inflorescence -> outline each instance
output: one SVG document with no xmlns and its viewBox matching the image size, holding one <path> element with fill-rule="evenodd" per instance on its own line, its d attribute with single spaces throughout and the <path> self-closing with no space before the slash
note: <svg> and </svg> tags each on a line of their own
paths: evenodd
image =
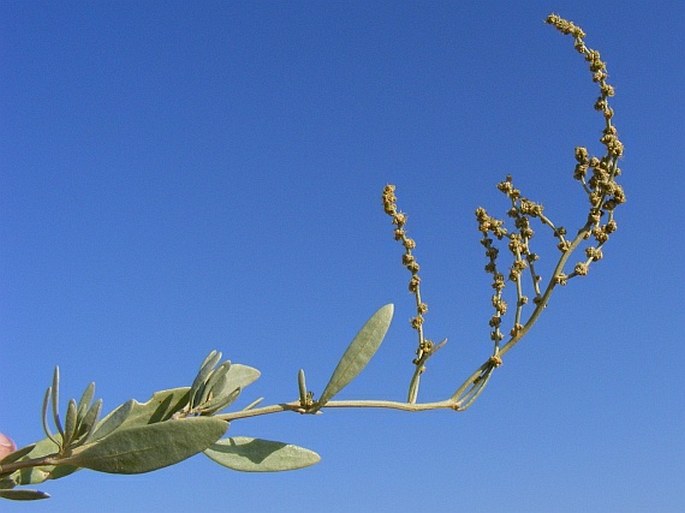
<svg viewBox="0 0 685 513">
<path fill-rule="evenodd" d="M 416 246 L 414 239 L 408 237 L 405 228 L 407 220 L 407 215 L 398 209 L 396 204 L 395 185 L 389 184 L 384 187 L 382 198 L 385 213 L 392 217 L 392 222 L 395 226 L 394 235 L 395 240 L 400 242 L 404 248 L 404 252 L 402 256 L 402 263 L 411 274 L 408 286 L 409 291 L 415 296 L 416 304 L 416 315 L 410 321 L 412 328 L 418 332 L 418 346 L 416 352 L 416 358 L 412 361 L 416 365 L 422 367 L 426 359 L 434 350 L 435 344 L 424 336 L 424 316 L 428 309 L 428 305 L 422 301 L 420 286 L 421 280 L 419 274 L 420 266 L 412 252 Z"/>
<path fill-rule="evenodd" d="M 494 311 L 489 320 L 490 338 L 494 344 L 493 354 L 472 383 L 475 385 L 489 376 L 491 369 L 502 364 L 501 356 L 523 337 L 535 322 L 549 300 L 552 290 L 558 285 L 566 285 L 571 278 L 588 275 L 591 264 L 603 258 L 603 245 L 617 229 L 614 213 L 616 207 L 626 201 L 623 190 L 616 180 L 621 172 L 617 162 L 623 154 L 623 145 L 612 122 L 615 111 L 609 106 L 609 98 L 615 95 L 614 88 L 607 81 L 608 76 L 606 65 L 597 51 L 587 47 L 584 42 L 585 34 L 580 27 L 552 13 L 545 21 L 563 33 L 574 37 L 574 46 L 589 64 L 593 82 L 599 85 L 600 94 L 594 105 L 595 110 L 601 112 L 605 122 L 600 141 L 605 150 L 601 156 L 592 156 L 586 147 L 575 147 L 576 164 L 572 178 L 579 181 L 589 201 L 588 217 L 575 236 L 570 236 L 564 226 L 557 226 L 545 213 L 543 205 L 525 197 L 515 185 L 510 175 L 496 186 L 511 201 L 507 214 L 513 227 L 508 228 L 505 221 L 492 216 L 483 208 L 478 208 L 475 213 L 487 261 L 485 271 L 492 276 L 492 289 L 491 304 Z M 415 241 L 407 236 L 406 229 L 407 216 L 396 207 L 395 185 L 387 185 L 383 192 L 384 211 L 390 216 L 395 227 L 394 236 L 405 247 L 401 262 L 411 273 L 409 289 L 416 299 L 416 316 L 411 319 L 412 328 L 417 331 L 419 342 L 414 362 L 416 366 L 415 381 L 424 369 L 424 363 L 442 344 L 436 345 L 424 336 L 424 315 L 429 308 L 421 299 L 419 265 L 412 251 L 416 248 Z M 549 280 L 545 283 L 535 267 L 540 256 L 530 248 L 535 233 L 532 226 L 534 220 L 551 231 L 560 255 Z M 516 296 L 513 321 L 509 330 L 503 330 L 503 318 L 510 308 L 502 294 L 508 281 L 515 284 Z M 564 272 L 567 261 L 583 242 L 591 240 L 584 249 L 585 258 L 575 264 L 570 272 Z M 498 260 L 501 251 L 497 246 L 498 241 L 506 241 L 506 248 L 511 256 L 511 263 L 503 267 Z M 527 275 L 530 280 L 529 286 L 533 309 L 525 320 L 523 315 L 524 308 L 529 302 L 529 296 L 524 292 Z M 410 392 L 410 403 L 416 397 Z"/>
<path fill-rule="evenodd" d="M 608 75 L 605 63 L 598 52 L 587 47 L 584 42 L 585 33 L 574 24 L 553 14 L 545 20 L 564 34 L 572 35 L 575 39 L 574 46 L 589 64 L 593 81 L 599 85 L 600 94 L 593 107 L 602 113 L 605 123 L 600 142 L 606 148 L 603 156 L 590 156 L 586 147 L 576 147 L 575 152 L 576 165 L 572 177 L 581 183 L 590 205 L 586 221 L 573 239 L 568 238 L 565 227 L 555 225 L 544 213 L 544 206 L 521 195 L 521 191 L 515 187 L 510 175 L 496 187 L 508 197 L 511 203 L 507 216 L 513 220 L 514 229 L 507 229 L 504 221 L 491 216 L 481 207 L 475 212 L 479 230 L 482 234 L 481 242 L 488 260 L 484 270 L 492 276 L 493 293 L 491 300 L 494 312 L 489 321 L 491 339 L 495 344 L 494 355 L 497 355 L 505 335 L 501 329 L 502 319 L 507 312 L 508 304 L 503 298 L 503 291 L 508 280 L 516 285 L 516 309 L 507 344 L 517 342 L 537 318 L 538 310 L 544 307 L 553 288 L 557 285 L 566 285 L 572 277 L 588 275 L 590 265 L 603 257 L 602 247 L 617 228 L 614 213 L 617 206 L 625 202 L 626 198 L 622 188 L 615 180 L 621 174 L 617 163 L 623 152 L 623 146 L 612 123 L 614 112 L 607 101 L 615 94 L 614 88 L 607 82 Z M 541 288 L 542 277 L 535 271 L 535 263 L 540 256 L 529 248 L 534 234 L 531 224 L 531 219 L 536 219 L 543 225 L 551 229 L 561 255 L 551 278 L 546 288 Z M 530 275 L 535 309 L 526 323 L 522 318 L 523 307 L 529 302 L 523 290 L 523 273 L 527 268 Z M 571 272 L 564 273 L 564 264 L 581 242 L 594 238 L 594 243 L 585 248 L 585 260 L 576 263 Z M 507 248 L 514 259 L 505 273 L 498 265 L 497 259 L 499 252 L 494 240 L 507 239 Z"/>
</svg>

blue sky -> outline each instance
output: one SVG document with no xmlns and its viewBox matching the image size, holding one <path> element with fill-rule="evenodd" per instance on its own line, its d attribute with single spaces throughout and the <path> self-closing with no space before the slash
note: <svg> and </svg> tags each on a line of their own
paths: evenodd
<svg viewBox="0 0 685 513">
<path fill-rule="evenodd" d="M 0 429 L 22 445 L 41 438 L 40 405 L 55 363 L 61 366 L 64 396 L 76 396 L 93 379 L 108 411 L 131 397 L 145 401 L 154 390 L 189 384 L 206 353 L 216 347 L 230 360 L 258 367 L 264 375 L 242 395 L 239 407 L 262 395 L 268 403 L 296 399 L 296 370 L 306 368 L 310 387 L 319 393 L 349 340 L 377 307 L 395 302 L 395 320 L 376 358 L 342 397 L 403 399 L 410 375 L 415 339 L 408 325 L 413 299 L 406 291 L 407 274 L 379 199 L 384 184 L 395 183 L 422 270 L 428 335 L 450 342 L 429 364 L 423 387 L 424 400 L 443 399 L 488 356 L 489 281 L 472 211 L 479 205 L 501 214 L 508 206 L 494 185 L 507 174 L 556 221 L 572 228 L 582 223 L 585 197 L 571 178 L 577 144 L 598 152 L 602 118 L 591 109 L 597 93 L 571 40 L 542 23 L 552 10 L 580 24 L 606 61 L 615 90 L 615 122 L 626 148 L 622 179 L 629 201 L 617 214 L 619 229 L 588 276 L 558 291 L 533 331 L 509 354 L 479 401 L 468 412 L 411 414 L 383 411 L 330 411 L 316 418 L 285 414 L 233 423 L 230 433 L 294 442 L 320 452 L 323 462 L 300 472 L 266 475 L 235 474 L 200 456 L 156 473 L 124 477 L 85 472 L 40 486 L 54 497 L 33 505 L 3 503 L 3 511 L 188 511 L 327 511 L 612 512 L 683 512 L 685 398 L 681 354 L 682 294 L 682 168 L 677 154 L 684 142 L 682 35 L 685 11 L 682 2 L 357 2 L 5 2 L 0 2 L 0 405 Z M 552 263 L 551 241 L 540 237 L 543 265 Z"/>
</svg>

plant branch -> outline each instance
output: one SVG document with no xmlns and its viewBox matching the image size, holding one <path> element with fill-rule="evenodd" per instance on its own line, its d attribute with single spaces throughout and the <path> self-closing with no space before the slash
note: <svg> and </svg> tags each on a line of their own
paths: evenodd
<svg viewBox="0 0 685 513">
<path fill-rule="evenodd" d="M 0 465 L 0 474 L 10 474 L 17 470 L 25 468 L 29 468 L 45 466 L 55 466 L 61 464 L 61 458 L 59 453 L 56 453 L 38 458 L 27 459 Z"/>
</svg>

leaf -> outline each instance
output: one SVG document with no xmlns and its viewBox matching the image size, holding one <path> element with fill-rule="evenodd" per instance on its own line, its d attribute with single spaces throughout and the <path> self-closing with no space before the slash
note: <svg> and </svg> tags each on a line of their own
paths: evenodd
<svg viewBox="0 0 685 513">
<path fill-rule="evenodd" d="M 95 403 L 93 403 L 82 418 L 80 423 L 75 441 L 76 444 L 81 445 L 89 439 L 95 429 L 97 420 L 102 407 L 103 402 L 102 399 L 98 399 Z"/>
<path fill-rule="evenodd" d="M 307 396 L 308 392 L 306 384 L 306 378 L 305 373 L 303 368 L 298 371 L 298 388 L 300 405 L 304 408 L 307 403 Z"/>
<path fill-rule="evenodd" d="M 102 439 L 118 429 L 150 424 L 170 420 L 174 414 L 181 410 L 188 404 L 190 387 L 182 387 L 155 392 L 147 402 L 141 403 L 135 400 L 130 400 L 116 408 L 99 423 L 94 432 L 92 440 Z"/>
<path fill-rule="evenodd" d="M 203 361 L 192 385 L 190 385 L 190 406 L 193 407 L 200 403 L 201 397 L 205 387 L 205 383 L 210 375 L 214 372 L 214 368 L 221 359 L 221 352 L 214 350 L 212 350 Z"/>
<path fill-rule="evenodd" d="M 38 484 L 50 479 L 57 479 L 69 475 L 78 470 L 78 466 L 66 465 L 48 465 L 24 468 L 14 472 L 9 476 L 12 481 L 19 485 Z M 29 452 L 25 452 L 22 456 L 14 461 L 21 461 L 40 458 L 51 455 L 56 455 L 59 449 L 55 442 L 48 437 L 34 444 Z M 60 441 L 62 435 L 55 435 L 58 442 Z"/>
<path fill-rule="evenodd" d="M 53 419 L 56 427 L 59 433 L 63 433 L 63 429 L 59 415 L 59 389 L 60 375 L 59 368 L 57 365 L 54 370 L 53 376 L 53 380 L 51 390 L 51 395 L 53 415 Z"/>
<path fill-rule="evenodd" d="M 204 382 L 209 375 L 213 369 L 221 359 L 222 353 L 216 350 L 212 350 L 204 360 L 200 367 L 200 369 L 191 387 L 193 390 L 197 386 Z"/>
<path fill-rule="evenodd" d="M 217 396 L 204 403 L 201 407 L 200 411 L 201 415 L 212 415 L 217 412 L 227 407 L 234 402 L 241 393 L 241 389 L 239 388 L 233 391 L 226 396 Z"/>
<path fill-rule="evenodd" d="M 94 396 L 95 388 L 95 383 L 91 382 L 86 388 L 83 393 L 79 401 L 78 406 L 78 413 L 80 417 L 83 417 L 89 408 Z"/>
<path fill-rule="evenodd" d="M 50 497 L 50 495 L 44 492 L 36 490 L 32 490 L 24 489 L 16 490 L 12 489 L 10 490 L 0 490 L 0 497 L 13 500 L 36 500 L 45 499 Z"/>
<path fill-rule="evenodd" d="M 264 397 L 260 397 L 253 401 L 242 409 L 242 411 L 246 411 L 250 410 L 254 408 L 261 403 L 264 399 Z"/>
<path fill-rule="evenodd" d="M 218 441 L 205 450 L 204 454 L 220 465 L 239 471 L 248 472 L 272 472 L 294 470 L 310 466 L 320 461 L 320 456 L 313 451 L 295 445 L 246 437 L 230 437 Z"/>
<path fill-rule="evenodd" d="M 241 364 L 232 364 L 227 374 L 224 386 L 224 391 L 232 391 L 238 388 L 243 390 L 258 379 L 261 375 L 260 371 L 255 368 Z"/>
<path fill-rule="evenodd" d="M 237 364 L 232 364 L 221 380 L 213 383 L 211 389 L 212 399 L 202 406 L 203 414 L 212 414 L 227 407 L 237 399 L 243 389 L 258 379 L 262 373 L 256 369 L 247 365 Z"/>
<path fill-rule="evenodd" d="M 227 374 L 230 369 L 231 364 L 228 360 L 214 369 L 204 384 L 204 388 L 202 392 L 202 397 L 198 404 L 205 403 L 210 395 L 215 396 L 217 395 L 216 390 L 221 391 L 224 383 L 225 383 Z"/>
<path fill-rule="evenodd" d="M 105 438 L 76 450 L 67 462 L 71 464 L 102 472 L 128 474 L 147 472 L 172 465 L 204 450 L 221 437 L 226 431 L 228 424 L 218 418 L 206 417 L 195 417 L 174 420 L 139 426 L 120 428 Z"/>
<path fill-rule="evenodd" d="M 5 458 L 0 459 L 0 464 L 6 464 L 11 463 L 16 461 L 20 458 L 24 456 L 34 449 L 36 444 L 32 444 L 19 449 L 18 449 L 4 457 Z"/>
<path fill-rule="evenodd" d="M 52 387 L 48 387 L 45 392 L 42 407 L 42 415 L 41 417 L 43 430 L 50 439 L 54 441 L 56 440 L 51 431 L 48 422 L 48 416 L 49 404 L 52 393 Z"/>
<path fill-rule="evenodd" d="M 121 426 L 132 413 L 133 407 L 135 400 L 129 400 L 113 410 L 102 419 L 96 426 L 92 436 L 93 441 L 103 438 L 111 433 Z"/>
<path fill-rule="evenodd" d="M 366 323 L 351 342 L 335 369 L 330 379 L 317 403 L 317 409 L 323 406 L 335 395 L 351 382 L 366 366 L 381 344 L 392 319 L 394 308 L 391 303 L 380 308 Z"/>
<path fill-rule="evenodd" d="M 64 428 L 64 436 L 65 444 L 69 446 L 76 433 L 77 423 L 77 415 L 78 409 L 76 401 L 72 398 L 68 403 L 67 411 Z"/>
</svg>

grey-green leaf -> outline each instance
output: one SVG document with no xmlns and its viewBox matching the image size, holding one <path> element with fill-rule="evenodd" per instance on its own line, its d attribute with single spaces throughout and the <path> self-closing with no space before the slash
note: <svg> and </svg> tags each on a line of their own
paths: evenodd
<svg viewBox="0 0 685 513">
<path fill-rule="evenodd" d="M 19 449 L 9 454 L 0 460 L 0 464 L 6 464 L 14 462 L 18 460 L 24 456 L 29 453 L 34 449 L 36 444 L 32 444 Z"/>
<path fill-rule="evenodd" d="M 300 369 L 298 373 L 298 388 L 300 404 L 303 408 L 306 406 L 307 398 L 307 393 L 306 378 L 305 374 L 304 369 Z"/>
<path fill-rule="evenodd" d="M 215 350 L 212 350 L 202 363 L 199 371 L 191 386 L 192 391 L 193 389 L 193 395 L 200 388 L 222 357 L 222 353 Z"/>
<path fill-rule="evenodd" d="M 64 436 L 65 444 L 70 445 L 76 433 L 77 423 L 77 417 L 78 409 L 76 401 L 74 399 L 70 399 L 68 403 L 66 416 L 64 428 L 65 432 Z"/>
<path fill-rule="evenodd" d="M 313 451 L 295 445 L 246 437 L 230 437 L 218 441 L 205 450 L 204 454 L 220 465 L 239 471 L 250 472 L 273 472 L 299 469 L 310 466 L 320 461 L 320 456 Z"/>
<path fill-rule="evenodd" d="M 59 389 L 60 375 L 59 368 L 57 365 L 54 370 L 53 377 L 51 399 L 52 401 L 53 419 L 55 426 L 60 434 L 64 433 L 59 414 Z"/>
<path fill-rule="evenodd" d="M 224 390 L 229 392 L 239 388 L 243 390 L 259 378 L 261 374 L 260 371 L 255 368 L 241 364 L 232 364 L 226 376 L 226 381 L 224 384 Z"/>
<path fill-rule="evenodd" d="M 218 392 L 220 393 L 227 378 L 227 374 L 231 366 L 231 362 L 226 361 L 214 369 L 206 381 L 203 388 L 202 395 L 198 404 L 201 404 L 205 402 L 211 397 L 216 397 Z"/>
<path fill-rule="evenodd" d="M 46 499 L 50 497 L 50 495 L 44 492 L 36 490 L 24 489 L 12 489 L 8 490 L 0 490 L 0 497 L 7 499 L 14 500 L 35 500 Z"/>
<path fill-rule="evenodd" d="M 98 399 L 95 403 L 93 403 L 83 416 L 80 422 L 75 442 L 80 445 L 88 441 L 96 426 L 97 419 L 102 408 L 102 399 Z"/>
<path fill-rule="evenodd" d="M 242 411 L 246 411 L 250 410 L 254 408 L 261 403 L 264 399 L 264 397 L 260 397 L 253 401 L 242 409 Z"/>
<path fill-rule="evenodd" d="M 211 390 L 205 390 L 204 392 L 211 392 L 212 399 L 205 404 L 201 405 L 203 414 L 212 414 L 229 406 L 238 398 L 243 389 L 258 379 L 261 374 L 257 369 L 246 365 L 238 364 L 232 364 L 223 375 L 221 380 L 211 383 Z M 209 381 L 207 385 L 209 387 Z"/>
<path fill-rule="evenodd" d="M 241 389 L 238 388 L 232 392 L 225 396 L 217 396 L 206 402 L 201 406 L 200 413 L 203 415 L 212 415 L 217 412 L 227 407 L 234 402 L 241 393 Z"/>
<path fill-rule="evenodd" d="M 173 415 L 181 410 L 188 404 L 190 387 L 181 387 L 172 389 L 155 392 L 150 400 L 144 403 L 134 400 L 130 400 L 116 408 L 99 423 L 92 437 L 93 440 L 101 439 L 118 429 L 155 423 L 169 420 Z"/>
<path fill-rule="evenodd" d="M 83 417 L 89 408 L 94 396 L 95 388 L 95 383 L 91 382 L 86 388 L 83 393 L 79 401 L 78 406 L 78 411 L 79 417 Z"/>
<path fill-rule="evenodd" d="M 57 479 L 68 475 L 79 469 L 71 465 L 43 465 L 45 466 L 29 467 L 14 471 L 10 476 L 13 482 L 19 485 L 37 484 L 50 479 Z M 22 457 L 19 458 L 15 461 L 22 461 L 32 459 L 36 459 L 51 455 L 56 455 L 59 449 L 58 444 L 61 440 L 61 435 L 56 434 L 57 443 L 49 438 L 46 438 L 34 444 L 30 451 L 24 453 Z"/>
<path fill-rule="evenodd" d="M 148 472 L 174 464 L 202 451 L 218 440 L 227 430 L 227 422 L 208 416 L 173 420 L 140 426 L 120 428 L 105 438 L 76 450 L 73 456 L 67 460 L 71 464 L 102 472 L 128 474 Z"/>
<path fill-rule="evenodd" d="M 363 370 L 380 346 L 392 320 L 394 307 L 391 303 L 380 308 L 365 324 L 350 344 L 338 364 L 317 403 L 317 408 L 324 406 L 330 399 L 346 386 Z"/>
</svg>

